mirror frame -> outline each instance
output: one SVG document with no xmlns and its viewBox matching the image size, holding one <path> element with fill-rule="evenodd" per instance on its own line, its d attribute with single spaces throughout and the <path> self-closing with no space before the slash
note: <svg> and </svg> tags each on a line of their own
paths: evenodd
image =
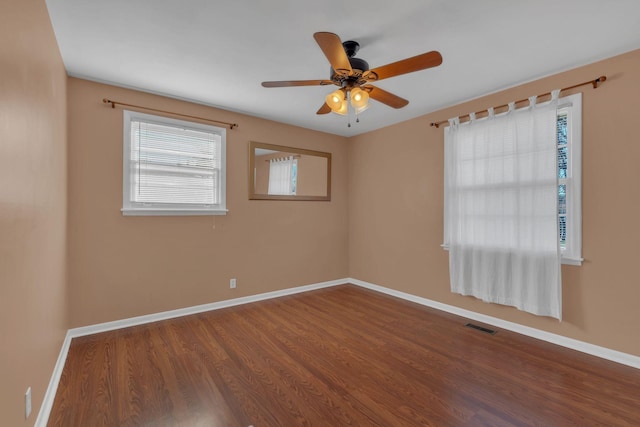
<svg viewBox="0 0 640 427">
<path fill-rule="evenodd" d="M 278 200 L 301 201 L 331 201 L 331 153 L 291 147 L 250 141 L 249 150 L 249 200 Z M 310 156 L 322 157 L 327 159 L 327 192 L 326 196 L 283 195 L 272 195 L 255 193 L 255 151 L 258 148 Z"/>
</svg>

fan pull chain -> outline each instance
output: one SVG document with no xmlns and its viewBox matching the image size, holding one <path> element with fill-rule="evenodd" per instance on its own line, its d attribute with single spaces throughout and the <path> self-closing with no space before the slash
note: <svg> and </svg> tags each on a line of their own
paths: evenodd
<svg viewBox="0 0 640 427">
<path fill-rule="evenodd" d="M 348 123 L 347 127 L 351 127 L 351 117 L 350 110 L 348 107 Z M 354 110 L 356 119 L 355 121 L 356 123 L 360 123 L 359 117 L 357 111 L 356 113 Z"/>
<path fill-rule="evenodd" d="M 349 99 L 350 99 L 350 91 L 346 91 L 344 99 L 347 107 L 347 116 L 348 120 L 347 127 L 350 128 L 351 126 L 351 111 Z M 355 123 L 360 123 L 359 117 L 357 109 L 353 108 L 353 112 L 354 112 L 356 118 Z"/>
<path fill-rule="evenodd" d="M 345 94 L 345 100 L 347 107 L 348 126 L 346 127 L 350 128 L 351 126 L 351 124 L 350 119 L 351 121 L 350 107 L 349 109 L 350 103 L 349 101 L 350 97 L 350 90 L 347 90 Z"/>
</svg>

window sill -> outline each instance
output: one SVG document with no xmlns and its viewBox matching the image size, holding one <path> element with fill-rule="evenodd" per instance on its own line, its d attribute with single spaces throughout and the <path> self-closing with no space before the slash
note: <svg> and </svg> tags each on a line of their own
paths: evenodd
<svg viewBox="0 0 640 427">
<path fill-rule="evenodd" d="M 203 210 L 175 209 L 150 209 L 138 208 L 134 209 L 124 208 L 121 211 L 123 216 L 205 216 L 226 215 L 228 211 L 227 209 Z"/>
<path fill-rule="evenodd" d="M 564 265 L 570 265 L 581 266 L 584 260 L 584 258 L 574 258 L 564 257 L 563 255 L 561 262 Z"/>
<path fill-rule="evenodd" d="M 584 258 L 574 258 L 564 257 L 564 255 L 561 259 L 561 264 L 566 265 L 570 265 L 581 266 L 584 260 Z M 448 251 L 449 250 L 449 246 L 445 244 L 440 245 L 444 250 Z"/>
</svg>

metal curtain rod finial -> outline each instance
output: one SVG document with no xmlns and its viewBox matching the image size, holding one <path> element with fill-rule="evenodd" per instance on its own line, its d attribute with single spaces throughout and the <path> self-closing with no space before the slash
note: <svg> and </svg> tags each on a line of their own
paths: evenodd
<svg viewBox="0 0 640 427">
<path fill-rule="evenodd" d="M 594 89 L 598 88 L 599 84 L 607 80 L 607 77 L 603 75 L 595 79 L 584 82 L 571 86 L 566 87 L 561 89 L 561 91 L 564 91 L 572 89 L 591 84 Z M 436 122 L 429 123 L 431 127 L 439 128 L 443 124 L 447 124 L 449 120 L 445 120 Z M 493 107 L 495 111 L 496 110 L 507 106 L 507 104 Z M 477 115 L 488 112 L 488 110 L 486 109 L 474 113 Z M 536 96 L 539 98 L 550 95 L 550 92 L 549 92 Z M 471 116 L 468 114 L 459 116 L 460 119 L 464 118 L 468 118 Z M 525 98 L 521 100 L 515 101 L 516 104 L 527 101 Z"/>
<path fill-rule="evenodd" d="M 598 84 L 603 82 L 607 80 L 607 77 L 605 76 L 600 76 L 599 78 L 595 79 L 592 83 L 594 89 L 596 89 L 598 86 Z"/>
<path fill-rule="evenodd" d="M 124 106 L 132 107 L 138 109 L 172 115 L 187 118 L 227 125 L 231 130 L 238 127 L 238 123 L 233 123 L 215 120 L 202 117 L 195 116 L 178 113 L 147 107 L 115 101 L 103 98 L 103 103 L 110 104 L 112 108 L 115 108 L 116 104 Z"/>
</svg>

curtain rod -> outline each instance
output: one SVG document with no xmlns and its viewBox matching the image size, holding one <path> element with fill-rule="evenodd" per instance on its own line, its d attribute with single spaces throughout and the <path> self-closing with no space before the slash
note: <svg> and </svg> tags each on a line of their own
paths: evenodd
<svg viewBox="0 0 640 427">
<path fill-rule="evenodd" d="M 196 116 L 189 115 L 178 113 L 157 109 L 136 105 L 110 100 L 103 97 L 103 103 L 107 104 L 111 104 L 111 108 L 115 108 L 116 105 L 126 106 L 144 110 L 149 111 L 157 112 L 177 116 L 194 119 L 215 123 L 227 125 L 231 129 L 237 128 L 239 124 L 215 120 Z"/>
<path fill-rule="evenodd" d="M 600 76 L 598 78 L 567 87 L 561 89 L 561 92 L 583 86 L 591 84 L 595 90 L 597 88 L 599 83 L 606 81 L 606 76 Z M 444 121 L 432 122 L 430 125 L 433 127 L 439 128 L 443 124 L 448 124 L 448 120 L 442 120 Z M 496 110 L 508 107 L 508 104 L 504 104 L 493 108 Z M 488 109 L 484 109 L 475 113 L 476 115 L 485 113 L 488 114 Z M 540 98 L 551 95 L 551 91 L 537 96 Z M 466 118 L 465 122 L 469 120 L 470 114 L 465 115 L 460 116 L 459 115 L 460 119 Z M 522 99 L 515 102 L 516 104 L 528 101 L 528 99 Z"/>
<path fill-rule="evenodd" d="M 297 158 L 301 158 L 301 155 L 294 155 L 291 157 Z M 266 159 L 263 161 L 267 162 L 271 162 L 269 161 L 274 160 L 272 159 Z M 288 157 L 281 157 L 286 159 Z M 278 158 L 273 158 L 276 159 Z"/>
</svg>

